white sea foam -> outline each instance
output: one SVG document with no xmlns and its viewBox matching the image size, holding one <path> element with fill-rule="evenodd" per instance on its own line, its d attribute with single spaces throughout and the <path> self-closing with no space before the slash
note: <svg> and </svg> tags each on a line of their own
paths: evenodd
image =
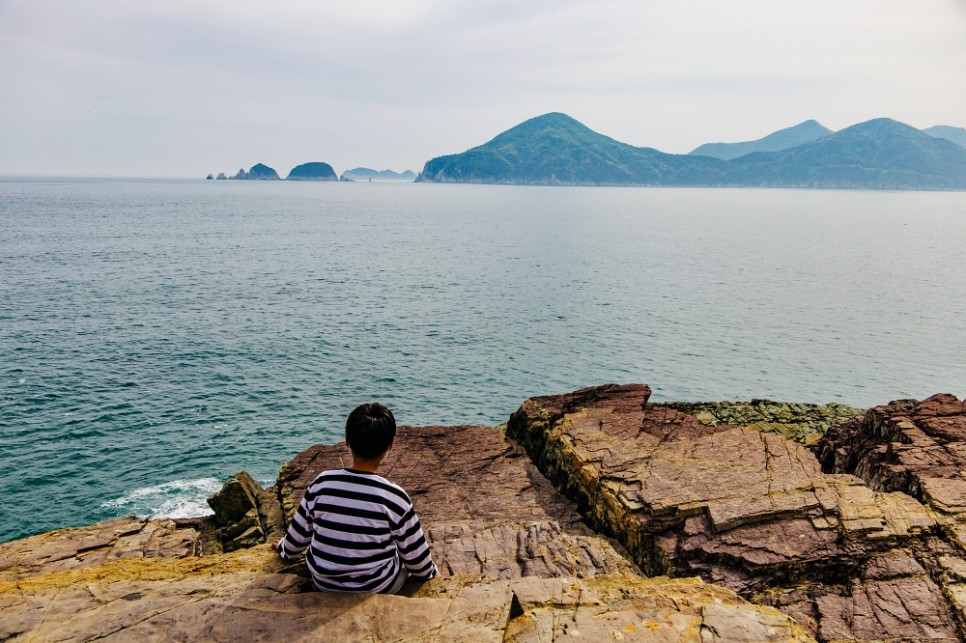
<svg viewBox="0 0 966 643">
<path fill-rule="evenodd" d="M 206 502 L 207 497 L 220 489 L 221 484 L 216 478 L 201 478 L 192 480 L 176 480 L 153 486 L 138 488 L 123 496 L 103 503 L 102 507 L 116 509 L 121 513 L 126 513 L 154 518 L 183 518 L 210 515 L 212 511 Z"/>
</svg>

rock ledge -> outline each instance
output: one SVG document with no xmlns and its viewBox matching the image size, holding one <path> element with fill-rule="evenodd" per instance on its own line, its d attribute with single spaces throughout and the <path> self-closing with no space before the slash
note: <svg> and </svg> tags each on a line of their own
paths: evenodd
<svg viewBox="0 0 966 643">
<path fill-rule="evenodd" d="M 786 641 L 961 640 L 966 600 L 966 500 L 962 480 L 966 410 L 957 398 L 943 396 L 876 407 L 860 417 L 855 409 L 772 403 L 697 405 L 650 404 L 646 385 L 611 385 L 527 400 L 505 427 L 403 427 L 382 471 L 412 495 L 442 574 L 431 582 L 407 586 L 402 596 L 338 595 L 308 591 L 304 565 L 281 562 L 266 543 L 278 536 L 317 471 L 344 466 L 345 445 L 311 447 L 282 467 L 276 485 L 263 490 L 245 473 L 236 474 L 211 501 L 216 517 L 178 521 L 127 518 L 0 544 L 0 640 L 240 640 L 295 639 L 445 641 L 639 640 L 644 641 Z"/>
</svg>

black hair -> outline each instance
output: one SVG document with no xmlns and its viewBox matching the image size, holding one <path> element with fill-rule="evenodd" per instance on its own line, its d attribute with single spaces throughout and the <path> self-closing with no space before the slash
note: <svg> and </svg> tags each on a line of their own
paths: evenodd
<svg viewBox="0 0 966 643">
<path fill-rule="evenodd" d="M 394 416 L 388 408 L 381 404 L 373 402 L 361 405 L 354 409 L 350 414 L 346 422 L 346 442 L 354 454 L 362 459 L 371 460 L 379 457 L 391 447 L 396 433 L 396 424 Z"/>
</svg>

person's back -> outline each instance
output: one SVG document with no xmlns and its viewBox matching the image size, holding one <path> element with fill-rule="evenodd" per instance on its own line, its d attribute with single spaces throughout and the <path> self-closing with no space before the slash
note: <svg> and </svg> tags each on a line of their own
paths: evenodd
<svg viewBox="0 0 966 643">
<path fill-rule="evenodd" d="M 306 562 L 316 588 L 325 591 L 360 592 L 398 592 L 409 575 L 419 580 L 431 579 L 437 571 L 410 498 L 402 488 L 378 474 L 378 468 L 392 444 L 395 436 L 395 421 L 390 410 L 380 404 L 367 404 L 359 407 L 350 414 L 346 424 L 346 440 L 353 458 L 353 467 L 320 473 L 306 491 L 285 537 L 276 543 L 276 548 L 282 558 L 289 559 L 307 549 Z"/>
</svg>

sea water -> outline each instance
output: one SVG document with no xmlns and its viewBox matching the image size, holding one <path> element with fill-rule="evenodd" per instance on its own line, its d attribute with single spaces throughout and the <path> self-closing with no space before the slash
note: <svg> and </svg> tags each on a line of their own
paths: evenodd
<svg viewBox="0 0 966 643">
<path fill-rule="evenodd" d="M 121 515 L 184 516 L 208 513 L 204 498 L 242 468 L 267 485 L 287 459 L 314 443 L 339 441 L 348 412 L 359 403 L 377 399 L 392 407 L 400 424 L 499 424 L 528 397 L 610 382 L 647 382 L 658 400 L 734 400 L 758 398 L 868 406 L 941 392 L 966 395 L 966 193 L 940 193 L 718 189 L 582 188 L 409 184 L 2 179 L 0 197 L 0 541 Z"/>
</svg>

